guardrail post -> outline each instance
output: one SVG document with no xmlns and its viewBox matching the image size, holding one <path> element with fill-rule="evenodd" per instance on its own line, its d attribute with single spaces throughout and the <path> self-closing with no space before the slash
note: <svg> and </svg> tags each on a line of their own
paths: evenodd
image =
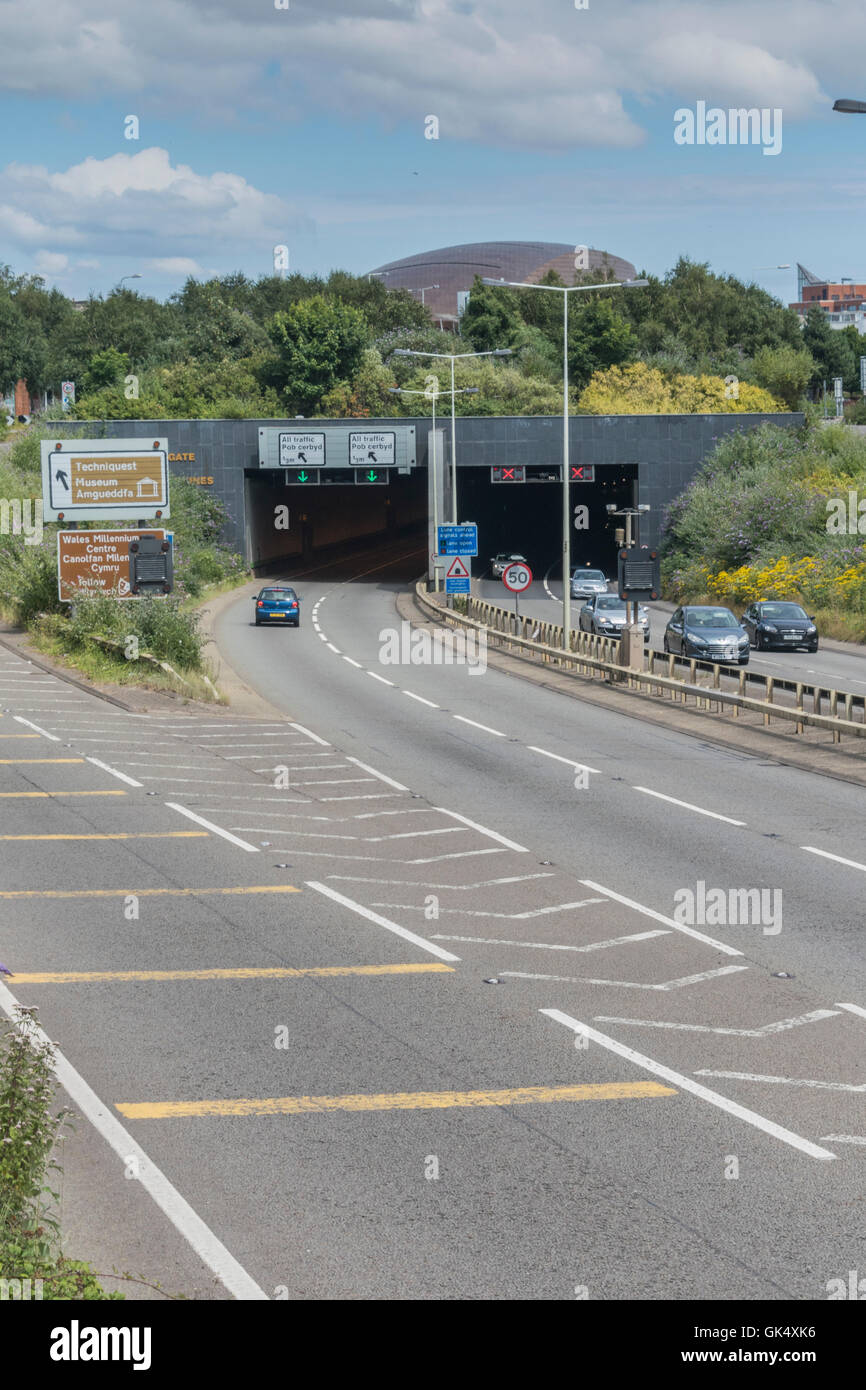
<svg viewBox="0 0 866 1390">
<path fill-rule="evenodd" d="M 764 694 L 764 705 L 770 705 L 773 703 L 773 690 L 774 680 L 772 676 L 764 676 L 764 683 L 765 687 Z M 769 726 L 770 720 L 770 715 L 768 713 L 764 715 L 764 724 Z"/>
<path fill-rule="evenodd" d="M 796 709 L 801 712 L 803 711 L 804 691 L 804 683 L 797 681 L 795 699 Z M 799 734 L 803 733 L 804 726 L 802 721 L 798 720 L 795 726 L 795 732 Z"/>
<path fill-rule="evenodd" d="M 833 718 L 838 718 L 838 691 L 833 689 L 829 692 L 830 698 L 830 716 Z M 841 730 L 833 729 L 833 743 L 841 743 Z"/>
<path fill-rule="evenodd" d="M 739 673 L 738 686 L 738 697 L 745 697 L 747 674 L 746 670 L 741 669 Z M 732 708 L 733 717 L 739 717 L 739 707 L 735 705 Z"/>
</svg>

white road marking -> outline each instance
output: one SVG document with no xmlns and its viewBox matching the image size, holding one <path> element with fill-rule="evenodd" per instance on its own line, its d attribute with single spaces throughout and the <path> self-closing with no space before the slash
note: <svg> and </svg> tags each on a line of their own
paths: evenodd
<svg viewBox="0 0 866 1390">
<path fill-rule="evenodd" d="M 534 942 L 515 941 L 507 939 L 495 939 L 477 938 L 457 935 L 433 934 L 433 940 L 448 940 L 468 943 L 498 945 L 514 947 L 542 949 L 583 953 L 612 947 L 622 944 L 637 942 L 670 934 L 660 929 L 647 932 L 615 938 L 582 946 Z M 383 904 L 373 904 L 378 907 Z"/>
<path fill-rule="evenodd" d="M 837 1003 L 835 1007 L 848 1011 L 866 1019 L 866 1008 L 850 1003 Z"/>
<path fill-rule="evenodd" d="M 502 732 L 463 716 L 457 715 L 452 715 L 454 719 L 483 731 L 499 737 L 507 737 Z"/>
<path fill-rule="evenodd" d="M 18 722 L 34 730 L 38 733 L 52 741 L 61 741 L 61 739 L 50 733 L 40 726 L 20 716 L 16 715 L 12 717 Z"/>
<path fill-rule="evenodd" d="M 377 779 L 401 792 L 406 792 L 410 789 L 380 772 L 356 758 L 349 756 L 348 761 L 354 764 L 363 770 L 369 773 Z"/>
<path fill-rule="evenodd" d="M 359 669 L 363 669 L 362 665 L 358 662 L 349 656 L 343 655 L 343 659 L 350 664 Z"/>
<path fill-rule="evenodd" d="M 802 850 L 856 869 L 862 871 L 866 872 L 866 864 L 856 861 L 810 846 L 799 846 Z"/>
<path fill-rule="evenodd" d="M 366 674 L 372 678 L 390 687 L 394 687 L 394 683 L 376 673 L 366 669 Z"/>
<path fill-rule="evenodd" d="M 410 691 L 404 689 L 403 694 L 427 706 L 436 709 L 440 709 L 439 705 Z"/>
<path fill-rule="evenodd" d="M 328 640 L 326 636 L 322 631 L 317 628 L 316 630 L 318 635 L 319 639 L 327 643 Z"/>
<path fill-rule="evenodd" d="M 729 817 L 661 793 L 642 786 L 633 786 L 635 790 L 702 815 L 740 827 L 747 826 L 746 822 Z"/>
<path fill-rule="evenodd" d="M 701 1069 L 694 1074 L 746 1081 L 799 1086 L 837 1091 L 861 1093 L 866 1091 L 866 1084 L 850 1084 L 807 1079 L 791 1078 L 781 1076 L 745 1073 L 732 1071 Z"/>
<path fill-rule="evenodd" d="M 523 853 L 530 851 L 526 848 L 494 831 L 490 830 L 460 814 L 441 807 L 435 807 L 434 809 L 443 814 L 448 815 L 480 833 L 514 851 Z"/>
<path fill-rule="evenodd" d="M 528 974 L 523 972 L 501 971 L 501 975 L 536 980 L 544 980 L 556 982 L 586 984 L 657 991 L 669 991 L 696 983 L 748 969 L 746 966 L 727 966 L 714 970 L 673 980 L 660 984 L 636 983 L 617 980 L 585 977 L 563 977 L 541 974 Z M 609 1019 L 601 1021 L 614 1021 Z"/>
<path fill-rule="evenodd" d="M 331 747 L 330 743 L 297 722 L 292 722 L 291 727 L 306 736 L 314 742 L 322 746 Z"/>
<path fill-rule="evenodd" d="M 359 794 L 348 796 L 329 797 L 317 798 L 321 803 L 351 801 L 379 799 L 392 799 L 396 793 L 382 793 L 380 794 Z"/>
<path fill-rule="evenodd" d="M 838 1135 L 821 1136 L 821 1142 L 836 1142 L 849 1143 L 857 1145 L 866 1145 L 866 1136 Z"/>
<path fill-rule="evenodd" d="M 616 901 L 675 930 L 713 947 L 730 956 L 741 956 L 743 952 L 727 944 L 710 937 L 686 925 L 678 923 L 673 919 L 642 905 L 591 880 L 580 880 L 583 885 Z"/>
<path fill-rule="evenodd" d="M 426 887 L 451 891 L 467 891 L 478 888 L 502 885 L 542 878 L 553 877 L 553 874 L 537 873 L 531 874 L 490 879 L 468 884 L 444 884 L 432 881 L 396 880 L 384 878 L 362 876 L 328 875 L 329 878 L 346 881 L 376 883 L 391 886 L 406 886 L 414 888 Z"/>
<path fill-rule="evenodd" d="M 585 770 L 596 775 L 601 775 L 598 770 L 580 762 L 569 759 L 548 751 L 536 746 L 530 745 L 529 750 L 552 759 L 563 763 L 575 769 Z"/>
<path fill-rule="evenodd" d="M 322 883 L 315 881 L 307 881 L 307 886 L 317 891 L 368 920 L 386 929 L 444 961 L 457 962 L 460 958 L 429 941 L 394 923 Z"/>
<path fill-rule="evenodd" d="M 480 910 L 453 908 L 441 908 L 440 912 L 444 914 L 491 918 L 506 920 L 527 920 L 567 910 L 598 903 L 605 903 L 605 899 L 592 898 L 585 900 L 571 902 L 518 913 L 510 913 Z M 412 911 L 425 911 L 424 905 L 386 903 L 376 903 L 375 906 Z M 441 832 L 422 832 L 426 833 L 443 833 Z"/>
<path fill-rule="evenodd" d="M 342 654 L 338 648 L 334 644 L 329 641 L 327 644 L 332 651 L 336 654 Z"/>
<path fill-rule="evenodd" d="M 825 1020 L 839 1015 L 835 1010 L 819 1009 L 801 1016 L 782 1020 L 753 1029 L 744 1029 L 652 1020 L 643 1020 L 604 1016 L 597 1016 L 597 1021 L 633 1026 L 657 1028 L 681 1031 L 689 1031 L 741 1037 L 763 1037 L 789 1030 L 796 1027 Z"/>
<path fill-rule="evenodd" d="M 86 1117 L 128 1170 L 131 1157 L 137 1161 L 137 1183 L 144 1188 L 197 1255 L 236 1299 L 247 1301 L 267 1301 L 269 1297 L 230 1253 L 130 1134 L 111 1113 L 111 1107 L 103 1102 L 55 1045 L 53 1068 L 58 1079 L 79 1112 Z M 16 1022 L 15 1009 L 19 1002 L 5 985 L 0 984 L 0 1007 L 11 1022 Z M 44 1046 L 50 1046 L 48 1036 L 34 1022 L 29 1028 Z"/>
<path fill-rule="evenodd" d="M 128 785 L 139 788 L 143 786 L 142 782 L 138 781 L 104 762 L 91 756 L 87 756 L 86 760 L 96 766 L 117 778 Z M 161 780 L 159 779 L 148 779 L 151 780 Z"/>
<path fill-rule="evenodd" d="M 205 819 L 187 808 L 177 803 L 164 803 L 171 809 L 175 810 L 189 819 L 248 852 L 259 852 L 258 848 L 237 837 L 230 832 Z"/>
</svg>

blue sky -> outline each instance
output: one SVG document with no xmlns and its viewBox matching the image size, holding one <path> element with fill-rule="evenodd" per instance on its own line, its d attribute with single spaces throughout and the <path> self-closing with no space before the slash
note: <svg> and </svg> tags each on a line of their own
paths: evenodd
<svg viewBox="0 0 866 1390">
<path fill-rule="evenodd" d="M 142 272 L 136 289 L 163 298 L 192 274 L 272 272 L 274 245 L 287 244 L 293 270 L 326 273 L 336 266 L 360 273 L 386 261 L 452 243 L 501 238 L 580 242 L 621 255 L 659 275 L 684 254 L 763 285 L 786 300 L 795 298 L 795 272 L 761 268 L 799 260 L 817 273 L 866 280 L 866 253 L 860 232 L 866 192 L 866 118 L 833 114 L 835 96 L 866 96 L 866 77 L 857 73 L 866 38 L 866 10 L 861 4 L 815 0 L 682 0 L 593 0 L 581 11 L 566 0 L 323 0 L 279 10 L 271 0 L 42 0 L 38 34 L 20 0 L 0 0 L 3 59 L 0 69 L 0 261 L 42 276 L 74 298 L 107 290 L 123 275 Z M 760 145 L 676 145 L 673 113 L 701 101 L 713 108 L 750 107 L 782 111 L 782 152 L 765 156 Z M 128 114 L 140 121 L 137 141 L 123 135 Z M 439 120 L 439 139 L 424 139 L 425 119 Z"/>
</svg>

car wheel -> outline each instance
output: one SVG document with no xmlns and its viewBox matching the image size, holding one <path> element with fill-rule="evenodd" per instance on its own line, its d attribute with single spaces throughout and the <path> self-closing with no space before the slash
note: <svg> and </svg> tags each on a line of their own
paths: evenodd
<svg viewBox="0 0 866 1390">
<path fill-rule="evenodd" d="M 299 626 L 299 620 L 297 620 L 292 624 L 290 624 L 296 628 L 300 627 Z"/>
<path fill-rule="evenodd" d="M 744 667 L 749 664 L 749 656 L 747 655 L 744 657 L 739 658 L 739 665 Z"/>
<path fill-rule="evenodd" d="M 666 633 L 663 638 L 663 652 L 670 655 L 670 649 Z"/>
</svg>

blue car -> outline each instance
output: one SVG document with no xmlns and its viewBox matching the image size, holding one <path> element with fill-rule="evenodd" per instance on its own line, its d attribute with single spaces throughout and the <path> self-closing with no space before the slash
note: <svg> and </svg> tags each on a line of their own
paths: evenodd
<svg viewBox="0 0 866 1390">
<path fill-rule="evenodd" d="M 300 599 L 293 588 L 286 586 L 271 586 L 262 589 L 254 599 L 256 605 L 255 614 L 255 624 L 260 626 L 263 622 L 269 624 L 280 620 L 298 628 L 300 617 Z"/>
</svg>

